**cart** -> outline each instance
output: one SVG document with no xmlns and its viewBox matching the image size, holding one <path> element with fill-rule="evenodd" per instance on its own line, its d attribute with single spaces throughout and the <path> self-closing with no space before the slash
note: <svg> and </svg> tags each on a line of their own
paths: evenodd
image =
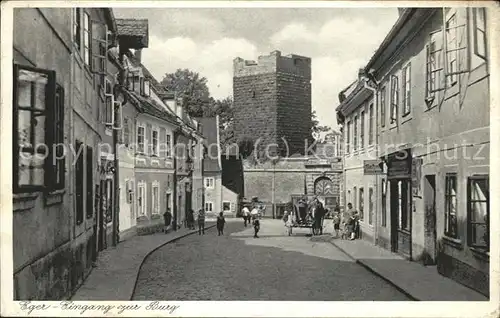
<svg viewBox="0 0 500 318">
<path fill-rule="evenodd" d="M 320 219 L 315 219 L 312 214 L 308 211 L 308 207 L 306 207 L 306 213 L 305 220 L 301 222 L 295 219 L 288 228 L 288 234 L 290 237 L 293 233 L 293 228 L 309 228 L 312 235 L 319 235 L 323 226 L 323 217 Z M 300 215 L 299 205 L 295 204 L 293 206 L 293 215 Z"/>
</svg>

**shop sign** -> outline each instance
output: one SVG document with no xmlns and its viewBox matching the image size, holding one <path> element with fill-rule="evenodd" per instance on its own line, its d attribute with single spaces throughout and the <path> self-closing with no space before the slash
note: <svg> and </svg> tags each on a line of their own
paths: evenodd
<svg viewBox="0 0 500 318">
<path fill-rule="evenodd" d="M 411 165 L 412 161 L 408 151 L 399 151 L 396 155 L 389 158 L 388 163 L 388 178 L 411 178 Z"/>
<path fill-rule="evenodd" d="M 364 163 L 364 175 L 374 175 L 383 174 L 382 163 L 382 161 L 378 160 L 365 160 Z"/>
</svg>

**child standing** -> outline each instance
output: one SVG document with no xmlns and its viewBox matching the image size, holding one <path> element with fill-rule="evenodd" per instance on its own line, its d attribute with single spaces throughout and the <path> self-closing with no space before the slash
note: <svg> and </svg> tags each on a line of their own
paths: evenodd
<svg viewBox="0 0 500 318">
<path fill-rule="evenodd" d="M 256 217 L 258 216 L 253 216 L 254 235 L 254 238 L 258 238 L 257 232 L 258 233 L 260 229 L 260 222 L 258 218 Z"/>
<path fill-rule="evenodd" d="M 223 232 L 225 223 L 225 219 L 223 215 L 223 212 L 220 212 L 218 217 L 217 218 L 217 226 L 216 224 L 218 231 L 218 236 L 223 235 Z"/>
<path fill-rule="evenodd" d="M 333 223 L 335 232 L 336 233 L 335 238 L 337 238 L 339 237 L 340 223 L 340 217 L 338 212 L 335 212 L 333 219 Z"/>
</svg>

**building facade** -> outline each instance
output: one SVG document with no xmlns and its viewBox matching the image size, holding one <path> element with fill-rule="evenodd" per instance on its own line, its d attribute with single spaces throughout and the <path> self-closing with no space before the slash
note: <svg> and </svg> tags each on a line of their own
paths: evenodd
<svg viewBox="0 0 500 318">
<path fill-rule="evenodd" d="M 376 243 L 413 260 L 429 265 L 436 264 L 439 272 L 486 295 L 489 295 L 489 212 L 489 109 L 489 41 L 485 30 L 489 19 L 488 8 L 408 8 L 400 10 L 400 17 L 365 68 L 365 75 L 377 90 L 379 145 L 379 159 L 384 173 L 380 176 L 376 228 Z"/>
<path fill-rule="evenodd" d="M 249 140 L 256 145 L 260 157 L 264 156 L 264 151 L 273 152 L 277 144 L 281 155 L 304 154 L 306 141 L 311 141 L 311 58 L 295 55 L 282 56 L 280 51 L 275 51 L 267 56 L 260 56 L 257 62 L 235 58 L 233 62 L 233 71 L 234 125 L 239 128 L 235 131 L 235 137 L 238 141 Z"/>
<path fill-rule="evenodd" d="M 360 229 L 360 234 L 363 239 L 374 242 L 375 234 L 377 210 L 378 184 L 377 180 L 379 172 L 376 124 L 376 111 L 375 89 L 369 86 L 366 79 L 361 76 L 344 91 L 340 93 L 340 105 L 337 109 L 344 121 L 344 136 L 345 143 L 343 161 L 344 202 L 352 204 L 354 209 L 359 213 Z"/>
<path fill-rule="evenodd" d="M 15 299 L 35 299 L 39 300 L 62 299 L 70 295 L 85 279 L 97 257 L 96 187 L 104 177 L 98 166 L 98 147 L 103 138 L 100 123 L 99 85 L 103 82 L 101 65 L 93 62 L 92 46 L 100 44 L 105 51 L 113 45 L 112 37 L 116 30 L 112 10 L 104 8 L 20 8 L 14 10 L 14 79 L 13 172 L 14 294 Z M 44 160 L 34 154 L 44 154 Z"/>
<path fill-rule="evenodd" d="M 204 207 L 208 218 L 215 218 L 222 211 L 225 217 L 235 217 L 237 210 L 239 197 L 240 193 L 232 187 L 227 187 L 225 183 L 228 179 L 223 178 L 224 165 L 222 160 L 224 155 L 224 149 L 221 149 L 220 142 L 219 118 L 218 115 L 215 117 L 207 117 L 197 119 L 203 127 L 202 131 L 207 151 L 204 161 L 203 168 L 205 203 Z"/>
</svg>

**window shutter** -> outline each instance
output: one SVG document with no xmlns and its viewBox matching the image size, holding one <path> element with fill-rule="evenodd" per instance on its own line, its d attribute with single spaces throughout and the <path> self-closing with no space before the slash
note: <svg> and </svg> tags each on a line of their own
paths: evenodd
<svg viewBox="0 0 500 318">
<path fill-rule="evenodd" d="M 108 126 L 114 126 L 114 105 L 115 103 L 114 96 L 115 95 L 106 93 L 105 95 L 105 99 L 106 115 L 104 120 L 104 124 Z"/>
<path fill-rule="evenodd" d="M 107 69 L 107 62 L 108 40 L 108 29 L 106 24 L 96 21 L 92 21 L 92 45 L 91 49 L 92 57 L 92 72 L 100 77 L 100 83 L 103 84 Z"/>
</svg>

